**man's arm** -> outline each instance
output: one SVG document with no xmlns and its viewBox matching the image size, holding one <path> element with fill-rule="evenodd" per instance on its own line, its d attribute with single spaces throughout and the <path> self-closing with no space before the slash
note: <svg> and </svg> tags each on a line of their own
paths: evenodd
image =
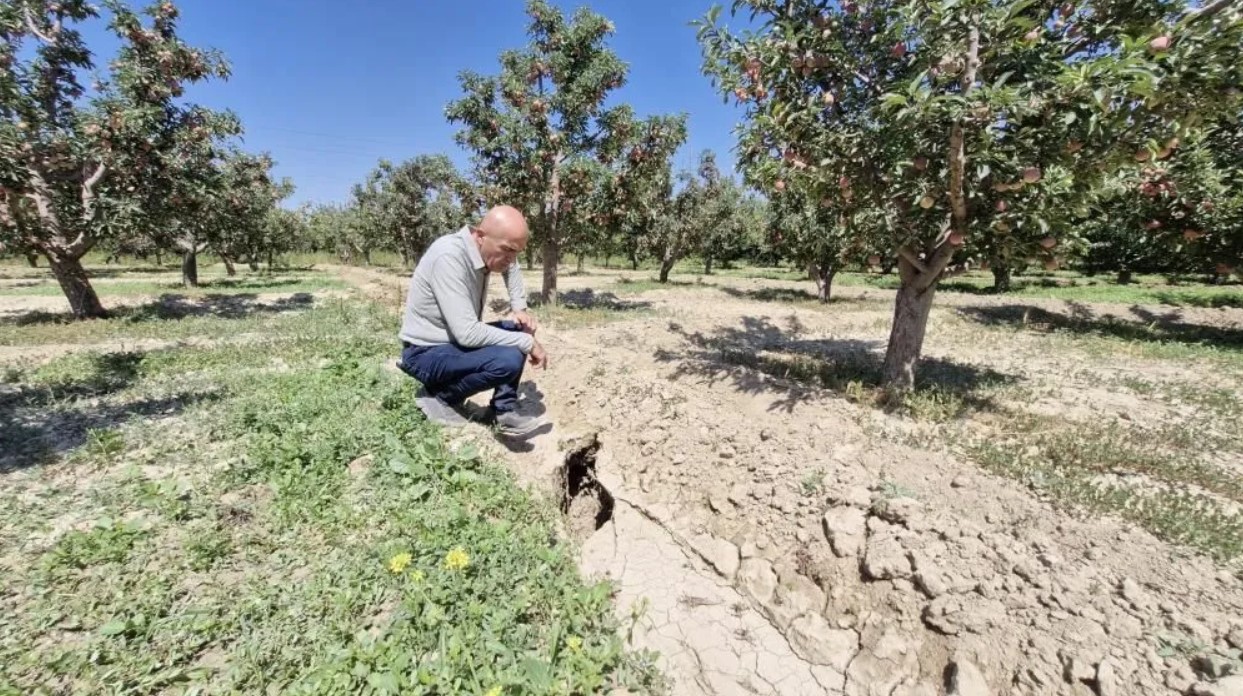
<svg viewBox="0 0 1243 696">
<path fill-rule="evenodd" d="M 492 345 L 516 347 L 528 355 L 534 347 L 534 339 L 528 334 L 503 330 L 480 321 L 471 300 L 471 271 L 461 267 L 461 262 L 447 255 L 437 261 L 430 275 L 430 286 L 445 323 L 451 339 L 461 347 L 474 348 Z"/>
<path fill-rule="evenodd" d="M 511 311 L 516 313 L 526 311 L 528 307 L 524 284 L 520 266 L 516 259 L 503 273 L 503 279 L 510 298 Z"/>
<path fill-rule="evenodd" d="M 520 265 L 516 259 L 503 274 L 503 278 L 510 297 L 510 304 L 514 319 L 518 324 L 522 331 L 533 335 L 538 328 L 538 322 L 527 310 L 527 300 Z"/>
</svg>

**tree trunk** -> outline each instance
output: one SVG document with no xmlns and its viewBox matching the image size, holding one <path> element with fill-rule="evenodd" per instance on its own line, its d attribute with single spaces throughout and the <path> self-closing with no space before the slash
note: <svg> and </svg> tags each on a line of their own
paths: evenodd
<svg viewBox="0 0 1243 696">
<path fill-rule="evenodd" d="M 704 275 L 712 275 L 713 258 L 711 255 L 706 255 L 704 261 Z"/>
<path fill-rule="evenodd" d="M 363 261 L 364 259 L 364 265 L 368 267 L 372 265 L 371 256 L 371 249 L 366 249 L 362 251 Z"/>
<path fill-rule="evenodd" d="M 228 256 L 221 254 L 221 258 L 226 268 L 226 272 L 229 277 L 232 277 L 236 275 L 236 270 L 235 266 L 233 262 Z"/>
<path fill-rule="evenodd" d="M 584 269 L 584 255 L 580 253 L 577 257 L 577 263 L 576 270 L 579 274 L 583 273 Z"/>
<path fill-rule="evenodd" d="M 1117 284 L 1122 285 L 1126 285 L 1131 283 L 1133 279 L 1133 271 L 1129 270 L 1122 270 L 1118 272 L 1117 280 Z"/>
<path fill-rule="evenodd" d="M 991 269 L 994 279 L 993 291 L 997 293 L 1005 293 L 1010 291 L 1012 287 L 1011 282 L 1011 269 L 1007 264 L 994 262 Z"/>
<path fill-rule="evenodd" d="M 676 262 L 676 257 L 667 257 L 662 262 L 659 271 L 659 283 L 668 283 L 670 273 Z"/>
<path fill-rule="evenodd" d="M 525 269 L 529 270 L 534 268 L 534 245 L 529 244 L 525 250 L 525 254 L 526 262 Z"/>
<path fill-rule="evenodd" d="M 821 303 L 826 304 L 831 300 L 831 288 L 833 280 L 837 272 L 837 267 L 827 264 L 818 266 L 815 279 L 817 288 L 817 297 Z"/>
<path fill-rule="evenodd" d="M 928 320 L 936 287 L 936 282 L 920 292 L 915 283 L 904 279 L 896 297 L 893 323 L 883 368 L 883 379 L 885 386 L 900 391 L 908 391 L 914 388 L 916 367 L 921 354 Z"/>
<path fill-rule="evenodd" d="M 157 267 L 163 267 L 162 255 L 161 251 L 158 250 L 155 252 L 156 264 Z"/>
<path fill-rule="evenodd" d="M 637 248 L 632 248 L 629 253 L 629 258 L 632 268 L 632 270 L 637 271 L 639 266 L 639 262 L 638 257 Z"/>
<path fill-rule="evenodd" d="M 182 282 L 185 287 L 199 287 L 198 274 L 197 253 L 194 251 L 188 251 L 183 254 L 181 270 L 182 270 Z"/>
<path fill-rule="evenodd" d="M 603 266 L 606 269 L 610 268 L 611 252 L 604 257 L 604 261 Z"/>
<path fill-rule="evenodd" d="M 267 257 L 267 263 L 269 272 L 273 271 L 274 265 L 274 253 L 272 250 L 268 250 Z"/>
<path fill-rule="evenodd" d="M 34 252 L 25 252 L 25 256 L 31 268 L 38 268 L 38 255 Z"/>
<path fill-rule="evenodd" d="M 249 269 L 253 272 L 258 272 L 260 269 L 259 263 L 251 256 L 247 261 Z"/>
<path fill-rule="evenodd" d="M 66 256 L 62 257 L 48 254 L 48 259 L 51 268 L 70 304 L 73 315 L 76 319 L 106 318 L 107 314 L 90 282 L 86 272 L 79 259 Z"/>
<path fill-rule="evenodd" d="M 558 304 L 557 276 L 558 274 L 559 244 L 552 230 L 549 230 L 545 237 L 542 247 L 542 266 L 543 270 L 542 285 L 542 294 L 545 302 L 552 305 Z"/>
</svg>

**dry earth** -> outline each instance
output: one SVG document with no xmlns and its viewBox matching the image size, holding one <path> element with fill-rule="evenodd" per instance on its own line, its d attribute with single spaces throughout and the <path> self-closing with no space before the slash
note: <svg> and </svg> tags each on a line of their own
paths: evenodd
<svg viewBox="0 0 1243 696">
<path fill-rule="evenodd" d="M 1120 385 L 1136 379 L 1240 393 L 1238 368 L 1097 350 L 1054 336 L 987 326 L 1016 319 L 1012 315 L 1179 323 L 1239 330 L 1240 310 L 1181 310 L 949 295 L 938 298 L 925 354 L 954 381 L 985 384 L 986 400 L 966 421 L 922 423 L 784 376 L 773 365 L 844 354 L 880 357 L 891 310 L 886 291 L 847 289 L 827 309 L 810 302 L 757 301 L 788 296 L 805 284 L 718 279 L 716 288 L 682 285 L 619 299 L 618 273 L 566 278 L 571 302 L 607 303 L 615 320 L 583 326 L 554 319 L 541 331 L 554 367 L 528 376 L 527 407 L 547 412 L 558 428 L 527 451 L 505 455 L 527 481 L 551 481 L 564 456 L 559 438 L 598 432 L 597 476 L 611 495 L 612 518 L 583 541 L 583 568 L 619 580 L 619 614 L 634 619 L 634 644 L 659 649 L 677 694 L 843 693 L 852 695 L 995 694 L 1242 694 L 1238 666 L 1206 655 L 1243 650 L 1243 586 L 1236 569 L 1164 542 L 1132 524 L 1055 505 L 1007 478 L 990 475 L 941 441 L 949 429 L 986 436 L 994 407 L 1058 416 L 1070 424 L 1114 421 L 1159 427 L 1187 411 L 1186 403 L 1142 397 Z M 405 279 L 350 268 L 345 275 L 398 306 Z M 1238 474 L 1243 459 L 1229 451 L 1216 463 Z"/>
</svg>

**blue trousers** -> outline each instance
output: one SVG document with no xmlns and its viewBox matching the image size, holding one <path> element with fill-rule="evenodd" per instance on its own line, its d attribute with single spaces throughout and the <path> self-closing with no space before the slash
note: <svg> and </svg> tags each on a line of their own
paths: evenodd
<svg viewBox="0 0 1243 696">
<path fill-rule="evenodd" d="M 453 406 L 460 405 L 471 396 L 489 389 L 494 389 L 491 405 L 496 413 L 515 411 L 518 404 L 518 389 L 526 359 L 522 351 L 514 347 L 490 346 L 468 349 L 451 343 L 433 346 L 406 345 L 402 354 L 402 368 L 422 383 L 428 393 Z M 491 325 L 510 331 L 521 331 L 515 322 L 499 321 Z"/>
</svg>

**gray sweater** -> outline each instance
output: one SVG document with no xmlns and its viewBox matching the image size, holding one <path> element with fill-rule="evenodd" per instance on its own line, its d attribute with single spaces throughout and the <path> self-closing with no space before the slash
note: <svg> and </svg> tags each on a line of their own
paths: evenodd
<svg viewBox="0 0 1243 696">
<path fill-rule="evenodd" d="M 533 338 L 525 333 L 504 330 L 481 322 L 489 274 L 469 229 L 465 228 L 438 238 L 421 258 L 411 278 L 400 335 L 402 341 L 416 345 L 436 345 L 452 343 L 465 348 L 488 346 L 511 346 L 529 354 L 533 347 Z M 502 274 L 510 297 L 511 309 L 516 312 L 527 309 L 525 290 L 519 264 L 515 263 Z"/>
</svg>

